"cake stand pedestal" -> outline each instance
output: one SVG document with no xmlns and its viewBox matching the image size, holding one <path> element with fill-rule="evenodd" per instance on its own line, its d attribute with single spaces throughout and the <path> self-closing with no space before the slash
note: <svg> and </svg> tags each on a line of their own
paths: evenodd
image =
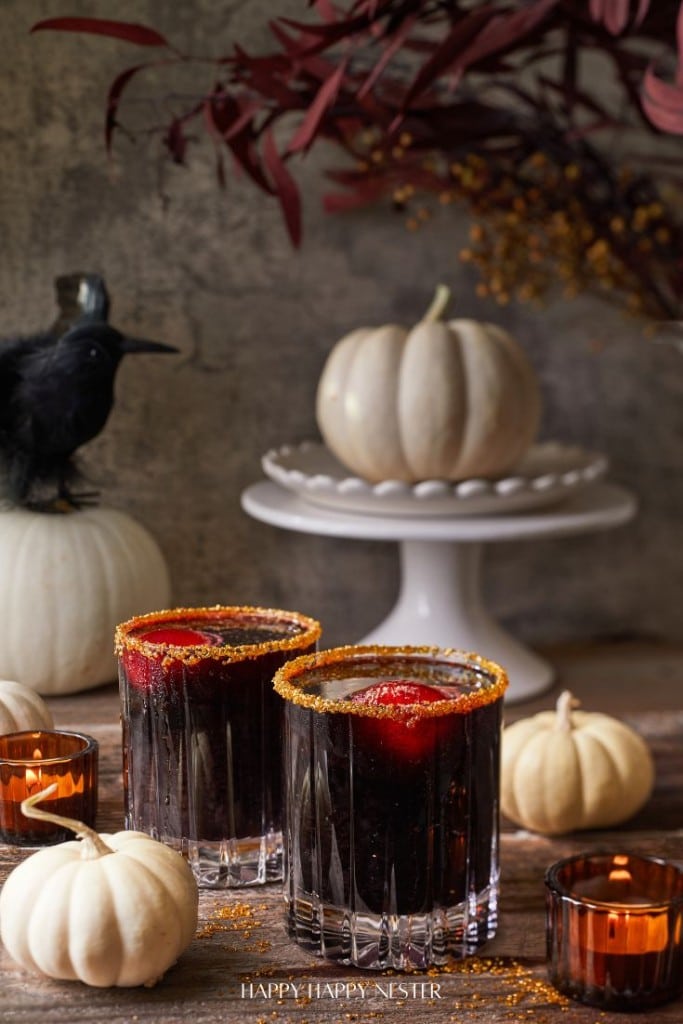
<svg viewBox="0 0 683 1024">
<path fill-rule="evenodd" d="M 510 680 L 507 702 L 525 700 L 546 690 L 553 682 L 554 668 L 503 629 L 486 610 L 482 597 L 481 567 L 484 544 L 503 541 L 541 539 L 616 527 L 632 518 L 637 507 L 632 495 L 617 485 L 599 482 L 591 485 L 558 504 L 534 512 L 480 516 L 388 515 L 344 512 L 311 503 L 268 479 L 248 487 L 242 495 L 242 507 L 251 517 L 277 527 L 307 533 L 353 539 L 397 541 L 400 549 L 401 581 L 398 599 L 387 617 L 358 643 L 434 645 L 472 650 L 505 666 Z"/>
</svg>

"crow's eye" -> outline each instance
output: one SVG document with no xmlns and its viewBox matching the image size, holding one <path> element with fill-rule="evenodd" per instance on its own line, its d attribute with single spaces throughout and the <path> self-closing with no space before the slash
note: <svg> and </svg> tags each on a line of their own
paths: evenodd
<svg viewBox="0 0 683 1024">
<path fill-rule="evenodd" d="M 88 354 L 89 354 L 90 358 L 96 358 L 98 354 L 98 351 L 96 347 L 91 347 Z"/>
</svg>

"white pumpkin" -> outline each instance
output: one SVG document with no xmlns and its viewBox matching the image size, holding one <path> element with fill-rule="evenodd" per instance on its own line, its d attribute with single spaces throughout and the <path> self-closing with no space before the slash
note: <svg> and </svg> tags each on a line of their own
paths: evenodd
<svg viewBox="0 0 683 1024">
<path fill-rule="evenodd" d="M 501 810 L 512 821 L 530 830 L 549 835 L 557 835 L 583 829 L 609 828 L 629 819 L 643 806 L 652 791 L 655 773 L 652 757 L 645 741 L 629 726 L 606 714 L 571 710 L 578 703 L 568 690 L 559 697 L 555 711 L 543 712 L 511 724 L 503 732 L 501 774 Z"/>
<path fill-rule="evenodd" d="M 0 735 L 16 732 L 46 730 L 52 730 L 54 725 L 52 714 L 43 700 L 35 691 L 16 681 L 0 679 Z"/>
<path fill-rule="evenodd" d="M 540 415 L 540 393 L 535 374 L 522 348 L 505 330 L 493 324 L 464 319 L 440 322 L 449 291 L 441 287 L 424 319 L 410 331 L 398 325 L 356 329 L 339 341 L 328 356 L 319 381 L 316 399 L 316 418 L 326 445 L 349 470 L 372 482 L 391 479 L 411 482 L 428 479 L 453 480 L 495 476 L 510 470 L 525 453 L 536 436 Z"/>
<path fill-rule="evenodd" d="M 41 694 L 63 694 L 91 688 L 117 677 L 112 638 L 117 624 L 137 614 L 168 607 L 170 600 L 169 573 L 162 553 L 150 533 L 127 514 L 107 507 L 86 508 L 67 514 L 47 514 L 24 509 L 0 511 L 0 675 L 18 679 Z"/>
<path fill-rule="evenodd" d="M 76 831 L 83 838 L 43 849 L 24 860 L 9 875 L 0 893 L 0 937 L 10 956 L 23 967 L 55 979 L 78 980 L 96 987 L 154 985 L 187 947 L 195 934 L 198 914 L 198 888 L 191 869 L 181 855 L 141 832 L 125 831 L 110 835 L 97 833 L 78 822 L 36 810 L 31 804 L 44 797 L 51 787 L 21 804 L 26 815 L 59 823 Z"/>
</svg>

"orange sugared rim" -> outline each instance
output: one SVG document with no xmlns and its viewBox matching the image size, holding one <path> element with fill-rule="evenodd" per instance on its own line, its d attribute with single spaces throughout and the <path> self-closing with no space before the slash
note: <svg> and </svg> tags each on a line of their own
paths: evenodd
<svg viewBox="0 0 683 1024">
<path fill-rule="evenodd" d="M 452 648 L 425 646 L 348 645 L 297 657 L 278 669 L 274 677 L 274 689 L 285 699 L 292 703 L 309 708 L 319 713 L 341 713 L 358 715 L 366 717 L 404 719 L 408 716 L 412 718 L 435 717 L 451 714 L 466 714 L 501 699 L 508 685 L 507 674 L 502 667 L 475 653 Z M 328 668 L 332 677 L 343 667 L 345 675 L 354 661 L 360 665 L 387 659 L 396 662 L 427 662 L 431 660 L 447 666 L 472 670 L 481 676 L 484 685 L 453 698 L 415 704 L 387 705 L 356 702 L 346 699 L 328 698 L 306 691 L 306 677 L 309 673 Z"/>
<path fill-rule="evenodd" d="M 115 652 L 119 657 L 125 653 L 135 652 L 147 658 L 164 658 L 190 665 L 208 659 L 225 663 L 257 658 L 269 652 L 295 650 L 317 643 L 322 631 L 321 624 L 316 620 L 299 612 L 255 606 L 215 606 L 189 608 L 183 607 L 152 612 L 136 616 L 116 626 L 114 642 Z M 135 634 L 142 628 L 163 624 L 204 621 L 208 625 L 215 622 L 241 618 L 264 624 L 278 622 L 299 627 L 298 632 L 285 634 L 281 637 L 254 644 L 216 645 L 202 644 L 178 645 L 148 641 Z"/>
</svg>

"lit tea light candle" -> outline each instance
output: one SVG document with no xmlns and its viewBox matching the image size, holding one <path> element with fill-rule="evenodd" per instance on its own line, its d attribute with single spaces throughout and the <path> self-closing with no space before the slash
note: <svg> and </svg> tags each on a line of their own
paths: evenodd
<svg viewBox="0 0 683 1024">
<path fill-rule="evenodd" d="M 596 856 L 580 855 L 558 862 L 546 874 L 547 902 L 547 937 L 550 979 L 560 991 L 585 1003 L 606 1009 L 638 1010 L 661 1004 L 677 997 L 683 989 L 683 868 L 662 860 L 622 854 L 601 854 Z"/>
<path fill-rule="evenodd" d="M 94 828 L 97 806 L 98 742 L 93 738 L 79 733 L 62 731 L 43 731 L 14 733 L 0 736 L 0 842 L 28 846 L 54 844 L 72 837 L 70 831 L 49 822 L 30 819 L 22 815 L 21 804 L 23 800 L 53 784 L 58 788 L 44 802 L 45 809 L 64 817 L 75 818 Z"/>
</svg>

